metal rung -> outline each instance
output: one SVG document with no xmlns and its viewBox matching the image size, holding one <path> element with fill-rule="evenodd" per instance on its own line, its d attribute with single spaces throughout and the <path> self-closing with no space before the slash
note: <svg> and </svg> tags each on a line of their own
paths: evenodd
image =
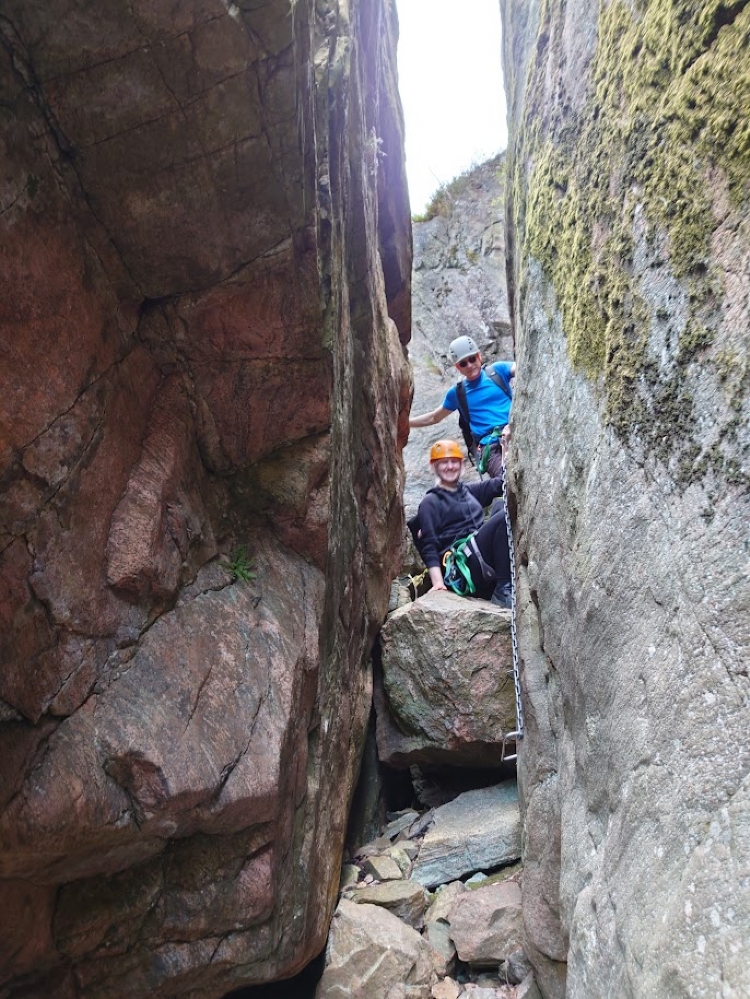
<svg viewBox="0 0 750 999">
<path fill-rule="evenodd" d="M 517 731 L 506 733 L 503 739 L 503 744 L 501 754 L 501 763 L 506 762 L 512 762 L 517 760 L 517 747 L 518 743 L 522 738 L 522 734 Z M 511 741 L 516 747 L 516 753 L 512 755 L 506 754 L 506 747 Z"/>
</svg>

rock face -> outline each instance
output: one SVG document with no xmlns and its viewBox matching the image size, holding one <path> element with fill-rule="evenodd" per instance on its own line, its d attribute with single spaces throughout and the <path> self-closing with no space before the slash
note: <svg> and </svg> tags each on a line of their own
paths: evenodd
<svg viewBox="0 0 750 999">
<path fill-rule="evenodd" d="M 0 803 L 0 988 L 5 996 L 211 999 L 238 985 L 292 974 L 322 948 L 335 898 L 347 807 L 367 719 L 369 648 L 385 611 L 402 527 L 398 443 L 404 441 L 410 386 L 402 346 L 409 338 L 410 233 L 395 77 L 396 17 L 392 0 L 228 4 L 214 0 L 130 4 L 8 0 L 0 20 L 0 276 Z"/>
<path fill-rule="evenodd" d="M 459 379 L 446 354 L 449 343 L 458 335 L 469 334 L 477 341 L 486 360 L 511 359 L 512 351 L 506 289 L 504 219 L 504 156 L 488 161 L 450 184 L 439 213 L 428 221 L 414 223 L 413 337 L 408 351 L 414 372 L 415 390 L 412 413 L 431 411 L 440 405 L 448 388 Z M 430 444 L 443 437 L 461 438 L 457 415 L 434 427 L 412 430 L 404 455 L 406 471 L 405 503 L 408 515 L 414 512 L 426 489 L 434 484 L 427 460 Z"/>
<path fill-rule="evenodd" d="M 546 998 L 746 996 L 750 959 L 750 743 L 750 631 L 749 471 L 750 211 L 746 117 L 750 7 L 743 4 L 594 3 L 584 0 L 558 5 L 503 0 L 505 64 L 511 123 L 508 204 L 511 300 L 518 364 L 511 464 L 520 554 L 521 647 L 527 724 L 519 771 L 526 830 L 524 915 L 540 986 Z"/>
</svg>

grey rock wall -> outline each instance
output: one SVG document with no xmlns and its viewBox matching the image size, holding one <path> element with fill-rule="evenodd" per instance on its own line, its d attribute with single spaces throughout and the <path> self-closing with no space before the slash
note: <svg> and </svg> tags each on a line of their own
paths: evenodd
<svg viewBox="0 0 750 999">
<path fill-rule="evenodd" d="M 550 5 L 503 0 L 505 67 L 511 113 L 508 207 L 511 307 L 518 366 L 510 463 L 520 561 L 520 633 L 527 729 L 518 766 L 526 828 L 523 916 L 544 997 L 641 999 L 706 999 L 750 996 L 750 677 L 750 499 L 749 378 L 750 318 L 750 203 L 746 150 L 726 122 L 741 123 L 750 10 L 746 5 L 639 4 L 576 2 Z"/>
</svg>

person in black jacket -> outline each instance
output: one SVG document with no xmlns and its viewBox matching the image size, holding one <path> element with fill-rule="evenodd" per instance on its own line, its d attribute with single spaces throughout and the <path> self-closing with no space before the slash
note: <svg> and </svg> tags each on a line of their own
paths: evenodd
<svg viewBox="0 0 750 999">
<path fill-rule="evenodd" d="M 427 568 L 434 589 L 447 589 L 443 569 L 445 553 L 459 540 L 471 536 L 464 552 L 477 595 L 503 607 L 511 607 L 510 565 L 504 505 L 485 522 L 483 509 L 496 498 L 502 496 L 504 473 L 483 481 L 467 484 L 461 481 L 464 459 L 459 445 L 450 439 L 435 442 L 430 452 L 430 463 L 436 477 L 436 485 L 425 494 L 418 511 L 419 533 L 419 550 Z M 503 454 L 507 447 L 509 431 L 507 427 L 503 433 Z"/>
</svg>

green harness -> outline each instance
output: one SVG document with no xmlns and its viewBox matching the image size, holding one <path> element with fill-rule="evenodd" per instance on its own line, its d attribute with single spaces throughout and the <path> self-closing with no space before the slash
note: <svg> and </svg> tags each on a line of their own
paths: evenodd
<svg viewBox="0 0 750 999">
<path fill-rule="evenodd" d="M 467 556 L 465 550 L 467 544 L 473 536 L 472 534 L 455 542 L 451 548 L 447 550 L 443 558 L 444 578 L 447 587 L 457 594 L 464 596 L 470 596 L 475 594 L 476 590 L 467 561 Z"/>
<path fill-rule="evenodd" d="M 495 427 L 492 432 L 483 438 L 480 445 L 481 451 L 481 455 L 477 466 L 477 470 L 480 475 L 486 472 L 491 452 L 500 439 L 503 427 Z"/>
</svg>

